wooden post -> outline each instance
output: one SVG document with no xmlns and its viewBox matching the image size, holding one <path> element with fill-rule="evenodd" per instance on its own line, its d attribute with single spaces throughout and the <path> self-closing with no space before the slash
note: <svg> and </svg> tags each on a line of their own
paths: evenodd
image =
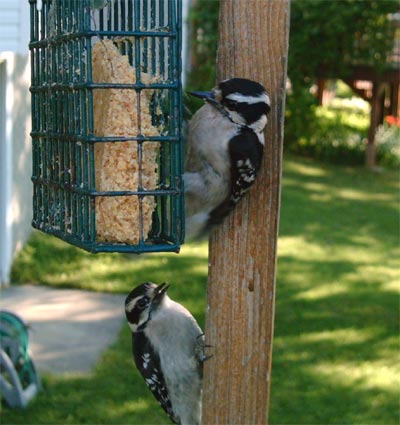
<svg viewBox="0 0 400 425">
<path fill-rule="evenodd" d="M 326 99 L 325 90 L 326 80 L 321 78 L 318 78 L 317 81 L 317 91 L 318 101 L 318 105 L 324 105 L 325 97 Z"/>
<path fill-rule="evenodd" d="M 390 111 L 390 115 L 397 117 L 399 117 L 400 115 L 400 86 L 399 82 L 392 82 L 391 85 L 391 90 Z"/>
<path fill-rule="evenodd" d="M 376 165 L 376 148 L 375 139 L 377 128 L 381 120 L 380 119 L 382 112 L 383 105 L 382 104 L 382 93 L 384 88 L 383 84 L 377 81 L 374 81 L 373 84 L 372 96 L 370 102 L 371 107 L 370 116 L 370 125 L 368 133 L 368 142 L 366 152 L 366 166 L 373 169 Z"/>
<path fill-rule="evenodd" d="M 287 54 L 289 29 L 289 0 L 221 0 L 218 59 L 218 80 L 234 77 L 250 78 L 260 82 L 266 87 L 271 99 L 272 108 L 266 130 L 266 140 L 263 165 L 254 186 L 229 217 L 212 234 L 210 240 L 209 274 L 206 327 L 206 340 L 212 347 L 213 357 L 205 363 L 203 399 L 203 424 L 267 424 L 268 416 L 273 329 L 277 242 L 279 217 L 281 173 Z"/>
</svg>

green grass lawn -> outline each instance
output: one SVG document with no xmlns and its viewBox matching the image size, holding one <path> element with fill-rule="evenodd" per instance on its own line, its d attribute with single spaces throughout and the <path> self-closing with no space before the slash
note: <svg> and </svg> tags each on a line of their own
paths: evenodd
<svg viewBox="0 0 400 425">
<path fill-rule="evenodd" d="M 373 173 L 364 169 L 323 165 L 294 157 L 287 157 L 284 166 L 278 266 L 275 331 L 270 417 L 270 424 L 367 424 L 382 425 L 399 423 L 400 370 L 399 365 L 399 220 L 399 176 L 394 172 Z M 13 283 L 37 283 L 102 291 L 126 293 L 135 285 L 146 280 L 173 282 L 169 294 L 190 309 L 203 327 L 207 269 L 207 245 L 185 245 L 180 255 L 164 254 L 139 256 L 111 254 L 91 255 L 70 246 L 54 238 L 35 233 L 28 245 L 18 257 L 13 268 Z M 127 326 L 122 329 L 115 345 L 106 351 L 93 373 L 87 376 L 43 377 L 44 389 L 25 411 L 15 411 L 3 408 L 1 424 L 169 424 L 168 420 L 150 394 L 132 364 L 129 331 Z"/>
</svg>

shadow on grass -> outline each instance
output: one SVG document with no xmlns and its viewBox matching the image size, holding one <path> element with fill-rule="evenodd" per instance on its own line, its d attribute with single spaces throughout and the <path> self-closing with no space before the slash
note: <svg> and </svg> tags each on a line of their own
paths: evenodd
<svg viewBox="0 0 400 425">
<path fill-rule="evenodd" d="M 364 382 L 362 378 L 356 379 L 349 379 L 345 372 L 341 375 L 325 375 L 315 370 L 314 363 L 299 364 L 297 359 L 292 361 L 279 360 L 279 349 L 275 348 L 271 398 L 270 403 L 270 425 L 285 424 L 305 425 L 310 424 L 323 424 L 352 425 L 357 424 L 394 425 L 398 424 L 398 393 L 394 391 L 388 391 Z M 279 393 L 273 391 L 279 384 Z M 351 375 L 351 364 L 348 368 L 349 375 Z"/>
<path fill-rule="evenodd" d="M 385 288 L 381 282 L 371 283 L 366 286 L 363 280 L 349 282 L 343 281 L 333 287 L 329 294 L 329 282 L 326 292 L 319 292 L 310 284 L 298 285 L 283 278 L 278 282 L 276 304 L 276 336 L 300 335 L 303 331 L 312 332 L 349 328 L 364 329 L 371 329 L 380 337 L 395 335 L 398 330 L 398 292 L 394 289 Z M 292 267 L 282 259 L 280 273 L 284 275 L 284 269 Z M 317 261 L 313 266 L 318 269 Z M 291 326 L 294 322 L 297 326 Z"/>
<path fill-rule="evenodd" d="M 270 410 L 270 424 L 397 424 L 397 397 L 395 377 L 385 375 L 392 372 L 390 368 L 385 371 L 386 365 L 391 366 L 396 362 L 396 340 L 398 333 L 398 314 L 396 292 L 382 288 L 381 282 L 366 285 L 361 281 L 346 281 L 345 274 L 357 270 L 358 264 L 333 261 L 331 267 L 345 271 L 338 277 L 343 292 L 314 296 L 306 294 L 314 289 L 313 282 L 309 281 L 300 285 L 292 281 L 290 272 L 299 271 L 307 276 L 315 276 L 315 281 L 323 282 L 324 274 L 318 261 L 299 262 L 298 267 L 294 258 L 285 256 L 280 259 L 280 271 L 283 277 L 278 285 Z M 66 424 L 89 423 L 108 424 L 169 424 L 168 420 L 148 390 L 132 363 L 129 329 L 124 327 L 116 344 L 104 354 L 103 359 L 92 376 L 63 378 L 46 377 L 44 390 L 25 412 L 3 410 L 3 424 L 24 424 L 29 417 L 29 423 L 52 424 Z M 192 285 L 179 285 L 175 295 L 194 303 L 191 297 L 203 296 L 201 287 L 194 296 Z M 200 321 L 205 320 L 202 313 Z"/>
<path fill-rule="evenodd" d="M 277 305 L 270 406 L 270 424 L 372 424 L 379 425 L 398 424 L 398 399 L 399 393 L 398 376 L 398 334 L 396 312 L 396 294 L 388 293 L 378 296 L 371 291 L 366 297 L 366 293 L 330 297 L 322 301 L 295 302 L 291 299 Z M 364 305 L 359 306 L 361 298 Z M 391 309 L 389 314 L 386 309 Z"/>
<path fill-rule="evenodd" d="M 156 283 L 167 282 L 173 284 L 174 290 L 180 285 L 192 284 L 197 296 L 204 289 L 207 278 L 206 244 L 201 250 L 188 248 L 185 254 L 178 255 L 169 253 L 159 254 L 144 254 L 140 256 L 115 254 L 100 254 L 94 255 L 81 250 L 53 237 L 35 232 L 28 245 L 20 254 L 13 264 L 12 277 L 13 283 L 24 283 L 45 284 L 53 286 L 83 289 L 110 292 L 127 293 L 135 286 L 143 282 L 152 281 Z M 177 293 L 184 297 L 185 291 L 181 292 L 177 288 Z"/>
<path fill-rule="evenodd" d="M 327 166 L 321 167 L 311 161 L 288 160 L 284 171 L 283 181 L 276 303 L 275 330 L 270 408 L 270 424 L 397 424 L 399 420 L 398 409 L 399 384 L 398 349 L 399 322 L 398 295 L 398 269 L 393 260 L 399 256 L 398 191 L 398 179 L 394 172 L 373 173 L 363 169 Z"/>
<path fill-rule="evenodd" d="M 395 424 L 399 421 L 398 410 L 399 383 L 398 348 L 399 323 L 398 291 L 385 286 L 385 276 L 369 283 L 361 279 L 349 279 L 348 275 L 359 275 L 358 269 L 365 265 L 356 261 L 333 261 L 327 266 L 318 261 L 299 260 L 288 256 L 281 256 L 279 260 L 279 272 L 277 289 L 270 411 L 270 424 Z"/>
<path fill-rule="evenodd" d="M 345 245 L 360 244 L 354 236 L 365 234 L 378 240 L 387 232 L 389 237 L 383 241 L 389 245 L 397 245 L 400 237 L 395 231 L 398 227 L 398 182 L 394 172 L 374 173 L 361 168 L 353 168 L 326 166 L 322 169 L 314 163 L 302 160 L 299 164 L 290 160 L 284 170 L 283 182 L 280 236 L 301 235 L 320 244 L 332 242 Z"/>
<path fill-rule="evenodd" d="M 399 322 L 398 295 L 390 280 L 395 281 L 398 274 L 390 257 L 398 249 L 397 180 L 392 173 L 375 174 L 362 169 L 322 166 L 310 161 L 291 159 L 284 165 L 277 287 L 274 351 L 273 357 L 270 424 L 397 424 L 399 386 L 396 382 Z M 199 252 L 186 245 L 181 254 L 149 255 L 137 257 L 108 254 L 93 256 L 57 240 L 36 234 L 14 265 L 13 280 L 22 283 L 30 281 L 103 291 L 126 293 L 136 284 L 149 280 L 172 283 L 170 291 L 171 297 L 182 303 L 192 311 L 203 327 L 204 322 L 207 264 L 206 245 Z M 116 345 L 105 353 L 93 376 L 61 378 L 50 376 L 45 379 L 45 389 L 25 412 L 4 410 L 2 424 L 32 423 L 167 424 L 168 420 L 147 389 L 132 363 L 129 331 L 125 326 Z"/>
<path fill-rule="evenodd" d="M 11 410 L 4 407 L 1 424 L 82 424 L 86 423 L 97 424 L 170 424 L 169 420 L 151 394 L 134 366 L 131 354 L 131 341 L 129 329 L 124 327 L 116 344 L 104 353 L 102 360 L 92 375 L 82 376 L 58 377 L 54 375 L 44 377 L 43 389 L 25 410 Z"/>
</svg>

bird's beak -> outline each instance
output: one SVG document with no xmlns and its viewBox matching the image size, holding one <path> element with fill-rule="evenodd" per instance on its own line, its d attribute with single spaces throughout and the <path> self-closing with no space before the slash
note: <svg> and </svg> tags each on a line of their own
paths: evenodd
<svg viewBox="0 0 400 425">
<path fill-rule="evenodd" d="M 152 304 L 153 308 L 158 306 L 160 304 L 164 297 L 169 287 L 169 284 L 168 286 L 165 282 L 155 288 L 153 297 L 152 302 Z"/>
<path fill-rule="evenodd" d="M 215 95 L 214 91 L 202 92 L 204 91 L 196 91 L 194 92 L 189 92 L 187 93 L 191 95 L 197 97 L 206 101 L 210 103 L 215 104 L 217 103 L 217 100 L 215 99 Z"/>
<path fill-rule="evenodd" d="M 208 100 L 209 99 L 215 99 L 215 96 L 213 91 L 203 92 L 205 91 L 195 91 L 193 92 L 188 92 L 188 94 L 199 98 Z"/>
</svg>

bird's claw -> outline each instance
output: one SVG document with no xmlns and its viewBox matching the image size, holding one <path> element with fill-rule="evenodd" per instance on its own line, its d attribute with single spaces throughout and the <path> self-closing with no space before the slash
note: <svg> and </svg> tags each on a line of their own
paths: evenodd
<svg viewBox="0 0 400 425">
<path fill-rule="evenodd" d="M 200 334 L 196 339 L 196 344 L 195 351 L 197 359 L 201 362 L 204 362 L 214 356 L 212 355 L 206 355 L 205 353 L 205 349 L 207 348 L 211 348 L 212 346 L 213 345 L 205 344 L 205 341 L 204 334 Z"/>
</svg>

